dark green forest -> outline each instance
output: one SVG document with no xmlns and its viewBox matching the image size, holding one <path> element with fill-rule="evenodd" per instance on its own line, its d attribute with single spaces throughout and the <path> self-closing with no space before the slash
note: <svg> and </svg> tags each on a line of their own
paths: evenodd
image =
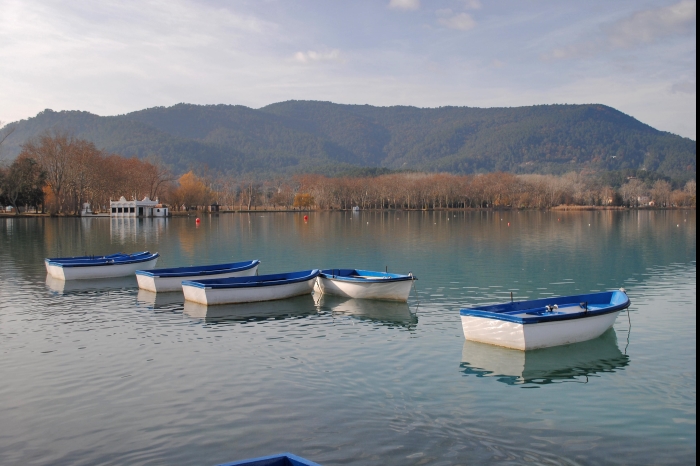
<svg viewBox="0 0 700 466">
<path fill-rule="evenodd" d="M 304 173 L 316 173 L 331 176 L 409 171 L 444 172 L 459 174 L 495 172 L 558 174 L 574 171 L 629 173 L 647 172 L 679 181 L 696 178 L 696 141 L 657 130 L 615 109 L 602 105 L 544 105 L 528 107 L 487 109 L 463 107 L 420 108 L 403 106 L 377 107 L 366 105 L 346 105 L 313 101 L 287 101 L 256 109 L 241 106 L 180 104 L 170 107 L 156 107 L 123 115 L 102 117 L 86 112 L 45 110 L 35 117 L 7 125 L 14 130 L 2 148 L 11 159 L 18 154 L 23 143 L 45 131 L 64 132 L 92 141 L 99 148 L 111 153 L 142 158 L 155 155 L 177 173 L 207 170 L 239 176 L 248 175 L 259 178 Z"/>
</svg>

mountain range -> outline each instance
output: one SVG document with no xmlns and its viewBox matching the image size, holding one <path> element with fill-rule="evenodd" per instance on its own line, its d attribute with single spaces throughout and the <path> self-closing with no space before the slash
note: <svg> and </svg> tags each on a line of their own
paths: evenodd
<svg viewBox="0 0 700 466">
<path fill-rule="evenodd" d="M 405 106 L 381 107 L 366 105 L 348 105 L 316 101 L 285 101 L 257 109 L 236 105 L 203 105 L 179 104 L 169 107 L 156 107 L 116 116 L 99 116 L 88 112 L 44 110 L 34 117 L 9 124 L 15 129 L 2 146 L 11 159 L 20 152 L 22 143 L 48 130 L 67 132 L 93 142 L 107 152 L 139 157 L 157 156 L 177 173 L 204 167 L 219 172 L 263 177 L 299 173 L 345 174 L 368 169 L 379 172 L 407 170 L 464 174 L 497 171 L 520 173 L 562 173 L 574 170 L 612 171 L 617 170 L 647 170 L 673 177 L 696 177 L 696 141 L 657 130 L 613 108 L 599 104 L 579 105 L 545 105 L 509 108 L 482 108 L 460 107 L 421 108 Z"/>
</svg>

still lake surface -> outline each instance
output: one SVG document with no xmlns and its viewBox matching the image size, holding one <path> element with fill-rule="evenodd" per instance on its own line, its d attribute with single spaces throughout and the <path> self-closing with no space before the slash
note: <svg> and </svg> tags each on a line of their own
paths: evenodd
<svg viewBox="0 0 700 466">
<path fill-rule="evenodd" d="M 326 465 L 440 465 L 489 463 L 590 464 L 688 464 L 696 462 L 696 211 L 599 212 L 414 212 L 311 213 L 307 223 L 299 213 L 259 213 L 204 216 L 198 228 L 192 218 L 128 220 L 51 218 L 0 218 L 0 464 L 150 464 L 205 465 L 287 451 Z M 158 268 L 260 258 L 260 274 L 315 268 L 349 267 L 414 273 L 419 279 L 408 305 L 310 296 L 253 305 L 201 307 L 183 303 L 182 295 L 139 293 L 134 278 L 89 282 L 47 281 L 43 258 L 147 250 L 161 252 Z M 604 336 L 591 342 L 525 353 L 464 341 L 458 309 L 471 305 L 519 299 L 626 288 L 633 304 Z"/>
</svg>

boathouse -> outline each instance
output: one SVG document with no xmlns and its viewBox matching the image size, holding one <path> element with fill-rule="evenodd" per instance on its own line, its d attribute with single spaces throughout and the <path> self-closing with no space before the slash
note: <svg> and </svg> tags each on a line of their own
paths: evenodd
<svg viewBox="0 0 700 466">
<path fill-rule="evenodd" d="M 146 197 L 142 200 L 126 200 L 123 196 L 117 201 L 110 201 L 111 213 L 111 217 L 166 217 L 169 215 L 168 208 L 160 204 L 158 200 L 153 201 Z"/>
</svg>

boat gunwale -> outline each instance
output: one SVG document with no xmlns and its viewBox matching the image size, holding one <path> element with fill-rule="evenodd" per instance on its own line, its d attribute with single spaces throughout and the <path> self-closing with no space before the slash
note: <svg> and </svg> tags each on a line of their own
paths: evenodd
<svg viewBox="0 0 700 466">
<path fill-rule="evenodd" d="M 257 266 L 260 264 L 260 260 L 254 260 L 237 262 L 233 263 L 217 264 L 206 266 L 179 267 L 147 270 L 137 270 L 135 274 L 155 278 L 173 278 L 200 275 L 202 276 L 236 272 L 248 270 Z M 204 267 L 215 267 L 220 266 L 223 268 L 213 269 L 201 269 Z M 181 272 L 164 272 L 167 271 L 174 271 L 178 270 Z"/>
<path fill-rule="evenodd" d="M 218 279 L 192 280 L 186 280 L 182 281 L 182 286 L 188 286 L 205 289 L 235 289 L 285 285 L 307 281 L 316 278 L 320 274 L 319 269 L 312 269 L 303 271 L 275 274 L 262 275 L 243 277 L 233 277 Z M 285 278 L 285 276 L 301 274 L 293 278 Z"/>
<path fill-rule="evenodd" d="M 384 283 L 397 282 L 411 280 L 416 280 L 417 278 L 412 275 L 406 274 L 397 274 L 385 272 L 378 272 L 359 269 L 323 269 L 318 273 L 321 278 L 352 283 Z M 344 271 L 357 272 L 359 276 L 348 276 L 335 274 L 332 272 L 342 272 Z M 372 274 L 377 274 L 378 278 L 372 278 L 366 275 L 368 272 Z"/>
<path fill-rule="evenodd" d="M 253 458 L 220 464 L 217 466 L 258 466 L 262 465 L 273 466 L 287 465 L 294 466 L 321 466 L 314 462 L 290 453 L 283 453 L 279 454 Z"/>
<path fill-rule="evenodd" d="M 148 251 L 144 251 L 131 254 L 121 252 L 109 255 L 97 256 L 74 256 L 54 258 L 44 258 L 45 262 L 75 262 L 86 261 L 109 260 L 116 259 L 121 257 L 136 256 L 147 254 L 151 253 Z"/>
<path fill-rule="evenodd" d="M 93 267 L 98 267 L 116 265 L 123 265 L 132 264 L 150 261 L 159 257 L 159 253 L 151 253 L 148 251 L 141 253 L 137 253 L 133 255 L 127 255 L 123 256 L 130 259 L 116 259 L 112 258 L 108 259 L 93 260 L 87 259 L 80 261 L 68 262 L 70 261 L 55 261 L 47 258 L 45 260 L 49 266 L 54 266 L 64 268 Z"/>
<path fill-rule="evenodd" d="M 494 304 L 476 307 L 460 309 L 460 316 L 478 317 L 511 322 L 524 325 L 580 319 L 599 316 L 621 311 L 629 307 L 631 303 L 625 292 L 615 290 L 590 294 L 556 297 Z M 536 312 L 548 305 L 577 305 L 585 301 L 588 305 L 605 306 L 598 309 L 583 309 L 578 313 L 535 314 L 527 317 L 518 317 L 507 313 L 516 311 L 520 314 L 531 312 Z M 608 302 L 589 302 L 586 298 L 596 297 L 600 298 L 605 295 L 609 295 Z M 625 302 L 613 304 L 613 298 L 617 292 L 625 295 Z M 485 310 L 490 308 L 504 309 L 496 312 Z M 522 308 L 526 303 L 532 303 L 530 307 Z"/>
</svg>

